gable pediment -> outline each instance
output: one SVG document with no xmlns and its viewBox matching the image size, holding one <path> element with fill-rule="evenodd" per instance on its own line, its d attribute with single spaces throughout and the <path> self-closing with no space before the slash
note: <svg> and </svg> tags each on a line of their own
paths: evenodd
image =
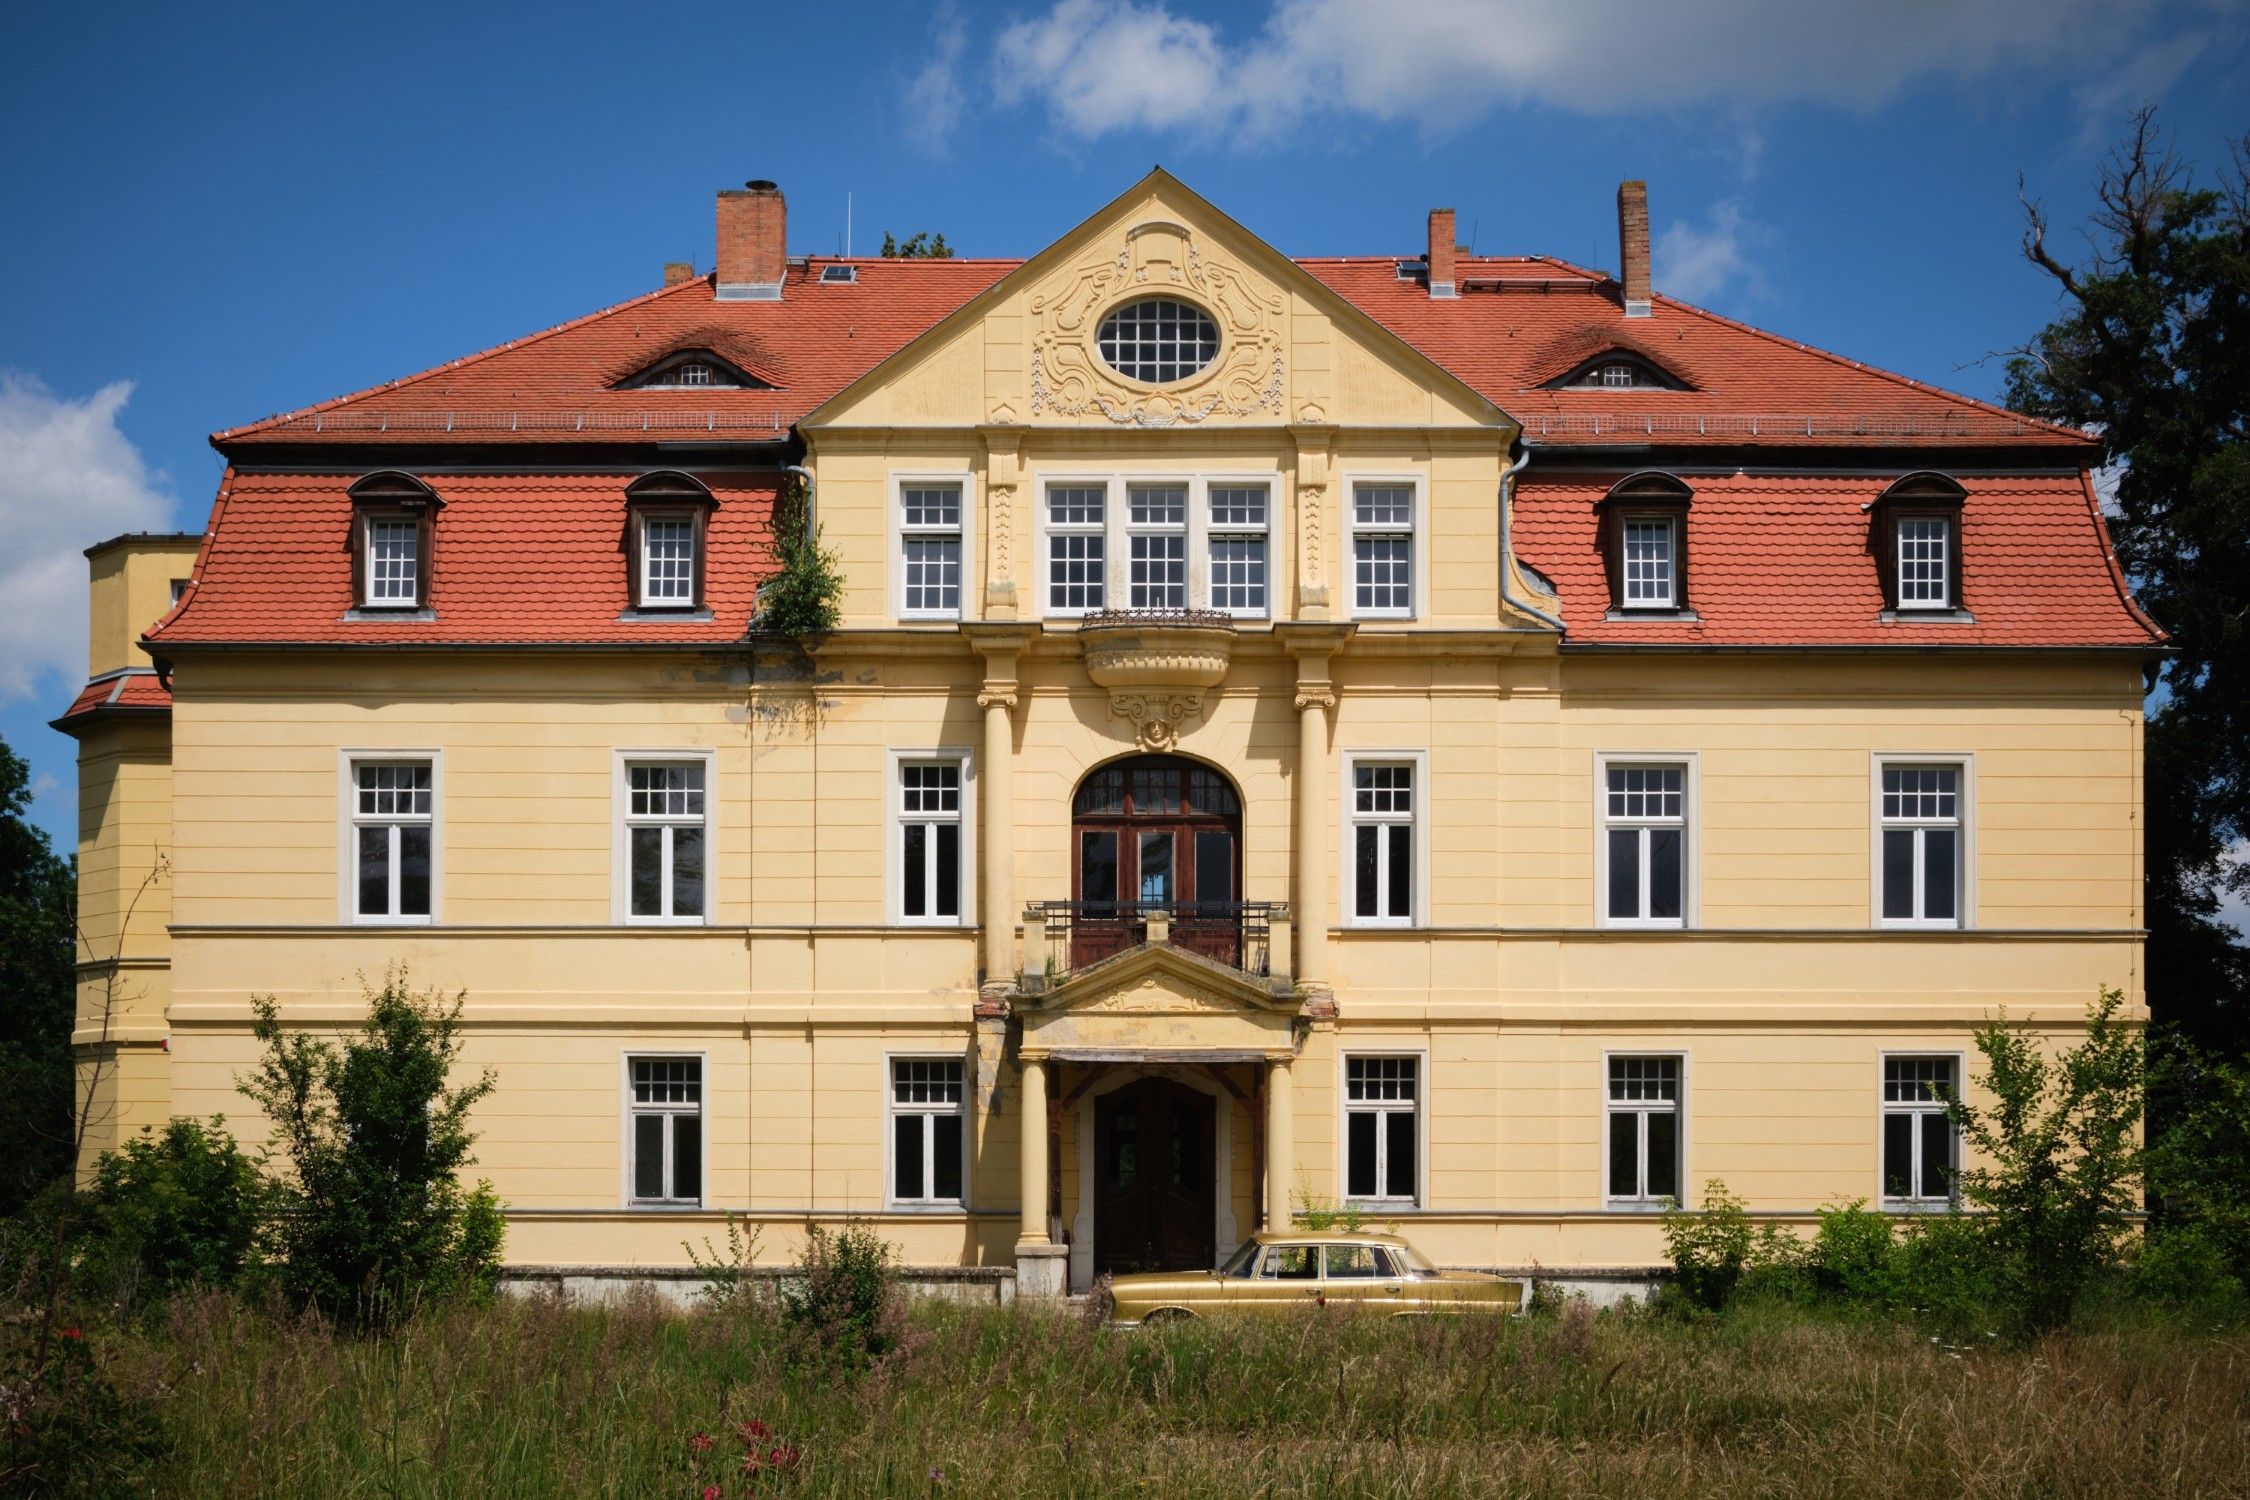
<svg viewBox="0 0 2250 1500">
<path fill-rule="evenodd" d="M 1292 1048 L 1292 1024 L 1301 1011 L 1299 996 L 1184 949 L 1166 944 L 1144 944 L 1065 977 L 1049 990 L 1017 1002 L 1027 1054 L 1104 1051 L 1208 1053 L 1218 1051 L 1278 1053 Z"/>
</svg>

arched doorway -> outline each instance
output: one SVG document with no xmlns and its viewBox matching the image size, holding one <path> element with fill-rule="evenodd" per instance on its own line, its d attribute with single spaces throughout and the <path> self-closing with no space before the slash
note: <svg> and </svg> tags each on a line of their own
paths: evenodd
<svg viewBox="0 0 2250 1500">
<path fill-rule="evenodd" d="M 1113 762 L 1087 775 L 1073 802 L 1073 902 L 1070 967 L 1081 968 L 1144 940 L 1147 913 L 1161 909 L 1172 914 L 1171 942 L 1234 966 L 1241 958 L 1241 801 L 1222 773 L 1183 757 L 1150 755 Z"/>
</svg>

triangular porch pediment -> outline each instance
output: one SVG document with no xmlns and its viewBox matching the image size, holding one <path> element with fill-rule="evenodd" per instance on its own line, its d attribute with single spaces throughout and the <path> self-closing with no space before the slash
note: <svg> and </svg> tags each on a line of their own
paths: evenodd
<svg viewBox="0 0 2250 1500">
<path fill-rule="evenodd" d="M 1145 1052 L 1289 1054 L 1294 1048 L 1293 1024 L 1301 1013 L 1301 997 L 1292 991 L 1277 992 L 1270 983 L 1170 944 L 1144 944 L 1069 975 L 1039 995 L 1020 998 L 1015 1007 L 1023 1027 L 1022 1045 L 1027 1056 L 1080 1052 Z"/>
</svg>

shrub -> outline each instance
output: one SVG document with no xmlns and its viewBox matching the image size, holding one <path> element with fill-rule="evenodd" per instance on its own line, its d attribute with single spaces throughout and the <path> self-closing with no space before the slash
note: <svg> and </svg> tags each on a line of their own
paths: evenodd
<svg viewBox="0 0 2250 1500">
<path fill-rule="evenodd" d="M 1851 1305 L 1886 1309 L 1896 1305 L 1900 1287 L 1900 1259 L 1891 1216 L 1867 1210 L 1863 1199 L 1822 1209 L 1810 1253 L 1811 1282 L 1821 1298 Z"/>
<path fill-rule="evenodd" d="M 896 1292 L 895 1248 L 865 1224 L 854 1221 L 833 1236 L 816 1225 L 809 1230 L 801 1275 L 781 1283 L 784 1324 L 848 1368 L 862 1368 L 885 1355 L 895 1340 Z"/>
<path fill-rule="evenodd" d="M 1750 1262 L 1755 1240 L 1742 1200 L 1729 1193 L 1722 1181 L 1713 1178 L 1706 1184 L 1703 1208 L 1692 1212 L 1675 1205 L 1664 1213 L 1663 1228 L 1668 1252 L 1675 1266 L 1675 1294 L 1691 1308 L 1714 1312 L 1723 1308 L 1732 1296 Z"/>
<path fill-rule="evenodd" d="M 473 1160 L 467 1113 L 495 1084 L 490 1072 L 459 1088 L 446 1081 L 459 1058 L 462 997 L 412 993 L 401 969 L 367 995 L 369 1015 L 356 1036 L 337 1044 L 284 1029 L 271 999 L 256 1000 L 254 1032 L 265 1051 L 259 1069 L 239 1088 L 266 1110 L 290 1173 L 276 1237 L 285 1257 L 284 1282 L 296 1299 L 352 1324 L 380 1327 L 423 1298 L 488 1292 L 497 1274 L 503 1225 L 488 1183 L 466 1192 L 457 1174 Z"/>
<path fill-rule="evenodd" d="M 261 1228 L 272 1193 L 259 1160 L 244 1153 L 216 1115 L 206 1123 L 182 1117 L 100 1156 L 87 1197 L 97 1255 L 109 1261 L 114 1273 L 131 1268 L 144 1291 L 160 1296 L 191 1284 L 230 1288 L 257 1260 Z"/>
<path fill-rule="evenodd" d="M 143 1470 L 163 1452 L 162 1428 L 151 1402 L 125 1393 L 94 1354 L 94 1340 L 83 1328 L 39 1320 L 10 1318 L 0 1324 L 0 1492 L 47 1496 L 104 1496 L 149 1493 Z"/>
<path fill-rule="evenodd" d="M 681 1246 L 705 1281 L 697 1295 L 709 1307 L 724 1310 L 740 1308 L 754 1299 L 756 1282 L 751 1278 L 760 1234 L 759 1226 L 742 1227 L 731 1210 L 725 1214 L 726 1251 L 722 1254 L 706 1239 L 701 1251 L 684 1239 Z"/>
<path fill-rule="evenodd" d="M 758 587 L 756 627 L 772 634 L 799 638 L 833 630 L 840 619 L 841 571 L 835 554 L 820 544 L 818 524 L 811 524 L 808 497 L 802 480 L 791 475 L 776 506 L 774 524 L 779 570 Z"/>
<path fill-rule="evenodd" d="M 2147 1181 L 2156 1215 L 2147 1256 L 2159 1260 L 2197 1257 L 2235 1282 L 2250 1287 L 2250 1061 L 2206 1054 L 2174 1036 L 2155 1046 L 2149 1085 L 2152 1117 L 2162 1116 L 2164 1127 L 2147 1152 Z M 2161 1243 L 2176 1236 L 2193 1241 L 2172 1250 Z"/>
</svg>

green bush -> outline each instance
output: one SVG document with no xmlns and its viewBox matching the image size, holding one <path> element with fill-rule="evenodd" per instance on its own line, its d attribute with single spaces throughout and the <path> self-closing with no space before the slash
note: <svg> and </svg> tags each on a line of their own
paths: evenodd
<svg viewBox="0 0 2250 1500">
<path fill-rule="evenodd" d="M 1811 1281 L 1819 1297 L 1848 1305 L 1882 1308 L 1895 1307 L 1901 1288 L 1901 1259 L 1892 1216 L 1867 1210 L 1864 1199 L 1823 1209 L 1810 1251 Z"/>
<path fill-rule="evenodd" d="M 472 1162 L 468 1111 L 495 1086 L 490 1072 L 461 1087 L 447 1082 L 460 1054 L 459 1020 L 463 997 L 410 991 L 403 970 L 393 970 L 381 989 L 368 992 L 368 1019 L 343 1045 L 284 1029 L 271 999 L 254 1001 L 254 1034 L 265 1050 L 260 1067 L 241 1087 L 273 1120 L 275 1143 L 290 1169 L 275 1237 L 284 1255 L 283 1281 L 297 1300 L 356 1326 L 385 1326 L 420 1300 L 489 1291 L 497 1275 L 503 1223 L 488 1184 L 464 1191 L 459 1170 Z"/>
<path fill-rule="evenodd" d="M 777 635 L 800 638 L 832 631 L 839 621 L 842 577 L 836 554 L 820 544 L 818 526 L 810 523 L 808 498 L 802 481 L 791 475 L 776 506 L 774 519 L 775 549 L 780 563 L 777 572 L 758 586 L 756 628 Z"/>
<path fill-rule="evenodd" d="M 833 1236 L 816 1225 L 809 1229 L 801 1276 L 782 1282 L 780 1293 L 785 1326 L 819 1351 L 849 1368 L 863 1368 L 881 1358 L 897 1341 L 896 1248 L 863 1223 L 851 1222 Z"/>
<path fill-rule="evenodd" d="M 2219 1058 L 2172 1036 L 2155 1045 L 2150 1077 L 2151 1117 L 2164 1123 L 2147 1152 L 2147 1180 L 2155 1216 L 2148 1254 L 2160 1261 L 2195 1257 L 2236 1284 L 2250 1287 L 2250 1060 Z M 2188 1242 L 2167 1249 L 2161 1242 L 2181 1236 Z"/>
<path fill-rule="evenodd" d="M 1675 1269 L 1674 1289 L 1677 1298 L 1693 1309 L 1716 1313 L 1728 1303 L 1750 1264 L 1756 1240 L 1742 1200 L 1728 1192 L 1723 1182 L 1715 1178 L 1706 1183 L 1703 1208 L 1693 1212 L 1675 1205 L 1663 1215 L 1663 1228 L 1667 1249 Z"/>
<path fill-rule="evenodd" d="M 160 1297 L 190 1284 L 231 1287 L 258 1262 L 261 1230 L 272 1194 L 260 1161 L 241 1150 L 218 1115 L 205 1122 L 184 1118 L 171 1120 L 160 1134 L 148 1133 L 100 1156 L 86 1197 L 94 1253 L 107 1261 L 113 1275 L 130 1269 L 142 1293 Z"/>
</svg>

